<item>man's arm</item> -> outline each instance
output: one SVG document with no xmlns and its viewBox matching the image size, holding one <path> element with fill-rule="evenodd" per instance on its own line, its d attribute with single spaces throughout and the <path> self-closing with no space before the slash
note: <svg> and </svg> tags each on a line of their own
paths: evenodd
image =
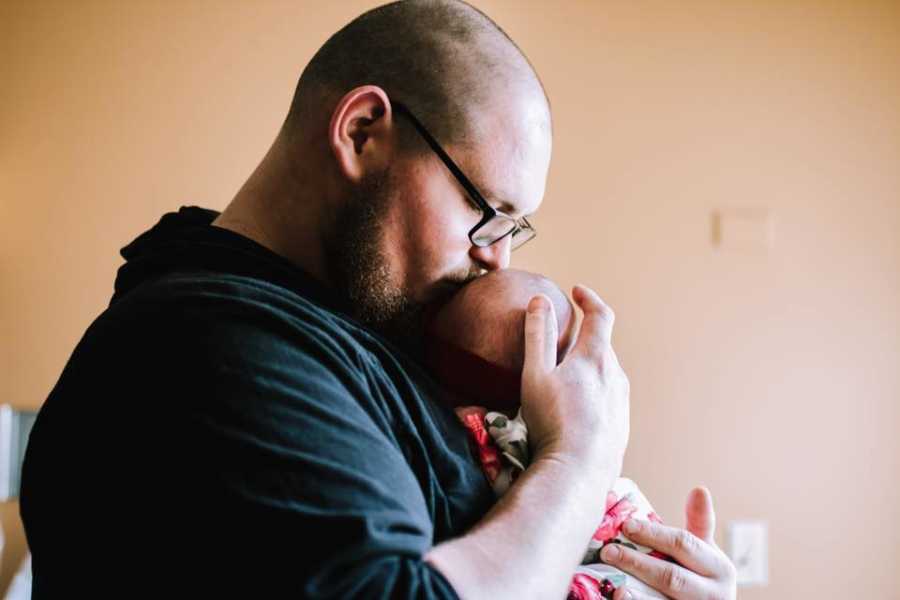
<svg viewBox="0 0 900 600">
<path fill-rule="evenodd" d="M 603 513 L 603 499 L 619 469 L 611 465 L 608 469 L 598 469 L 591 477 L 579 465 L 562 457 L 544 456 L 535 460 L 481 522 L 463 537 L 435 546 L 425 558 L 445 575 L 462 598 L 563 598 L 573 574 Z"/>
<path fill-rule="evenodd" d="M 211 505 L 225 505 L 221 519 L 209 520 L 198 503 L 192 502 L 193 517 L 212 527 L 219 521 L 221 547 L 241 558 L 229 561 L 238 571 L 228 574 L 240 583 L 257 581 L 259 597 L 453 599 L 457 596 L 446 580 L 421 558 L 434 539 L 433 525 L 419 482 L 396 441 L 403 431 L 386 431 L 363 406 L 372 393 L 353 361 L 319 339 L 296 336 L 286 341 L 266 334 L 255 323 L 231 325 L 211 331 L 216 352 L 209 397 L 216 400 L 188 424 L 187 433 L 207 449 L 195 463 L 201 494 Z M 188 494 L 199 489 L 187 481 Z"/>
</svg>

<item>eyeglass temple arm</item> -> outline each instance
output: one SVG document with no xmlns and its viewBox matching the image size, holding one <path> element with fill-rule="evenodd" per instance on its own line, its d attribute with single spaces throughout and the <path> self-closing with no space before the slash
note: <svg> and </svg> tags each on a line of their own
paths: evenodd
<svg viewBox="0 0 900 600">
<path fill-rule="evenodd" d="M 469 195 L 480 205 L 480 207 L 490 213 L 495 211 L 484 198 L 439 144 L 405 105 L 396 101 L 392 103 L 394 108 L 408 117 L 416 129 L 464 188 Z"/>
<path fill-rule="evenodd" d="M 485 223 L 498 212 L 485 199 L 444 150 L 437 141 L 427 130 L 424 126 L 404 104 L 398 101 L 393 101 L 392 106 L 399 112 L 403 113 L 412 123 L 416 129 L 468 193 L 480 206 L 486 213 L 484 221 Z M 534 228 L 524 216 L 519 219 L 513 219 L 518 229 L 524 229 L 519 222 L 524 223 L 528 229 L 536 233 Z"/>
</svg>

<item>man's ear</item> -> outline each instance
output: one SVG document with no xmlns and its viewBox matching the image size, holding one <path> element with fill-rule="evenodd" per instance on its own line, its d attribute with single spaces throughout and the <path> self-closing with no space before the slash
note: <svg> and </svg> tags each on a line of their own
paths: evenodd
<svg viewBox="0 0 900 600">
<path fill-rule="evenodd" d="M 357 183 L 368 173 L 381 171 L 386 168 L 394 150 L 394 124 L 390 101 L 382 88 L 371 85 L 366 85 L 354 89 L 341 98 L 333 112 L 328 132 L 329 143 L 340 171 L 350 182 Z"/>
</svg>

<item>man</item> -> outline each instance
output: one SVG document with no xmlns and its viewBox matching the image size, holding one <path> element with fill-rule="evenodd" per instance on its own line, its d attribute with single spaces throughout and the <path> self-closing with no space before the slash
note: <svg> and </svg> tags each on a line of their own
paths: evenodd
<svg viewBox="0 0 900 600">
<path fill-rule="evenodd" d="M 618 475 L 628 435 L 628 384 L 610 344 L 613 315 L 592 290 L 577 286 L 572 295 L 585 317 L 573 350 L 556 366 L 556 320 L 547 299 L 538 295 L 529 306 L 521 403 L 532 434 L 533 466 L 490 512 L 491 491 L 467 449 L 464 432 L 451 410 L 434 403 L 435 385 L 416 362 L 424 312 L 472 278 L 508 266 L 510 250 L 534 235 L 527 218 L 541 203 L 551 150 L 551 119 L 544 89 L 522 53 L 492 21 L 464 3 L 408 1 L 377 8 L 354 20 L 322 46 L 301 76 L 287 119 L 267 155 L 222 214 L 191 207 L 170 215 L 126 247 L 111 306 L 89 327 L 44 406 L 32 433 L 23 473 L 21 510 L 33 559 L 35 599 L 80 594 L 126 596 L 147 594 L 311 598 L 561 598 L 598 519 L 597 501 Z M 734 598 L 734 569 L 712 542 L 712 509 L 707 492 L 698 489 L 689 499 L 688 532 L 659 526 L 629 536 L 679 559 L 683 567 L 627 553 L 611 562 L 675 598 Z"/>
</svg>

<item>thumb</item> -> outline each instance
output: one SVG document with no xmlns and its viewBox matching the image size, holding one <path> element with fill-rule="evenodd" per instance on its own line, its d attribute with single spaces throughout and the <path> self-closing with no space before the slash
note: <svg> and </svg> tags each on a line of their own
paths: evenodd
<svg viewBox="0 0 900 600">
<path fill-rule="evenodd" d="M 537 295 L 531 299 L 527 308 L 525 320 L 525 350 L 523 374 L 537 372 L 542 373 L 552 371 L 556 366 L 558 334 L 558 327 L 554 309 L 549 299 L 543 295 Z"/>
<path fill-rule="evenodd" d="M 699 538 L 710 543 L 714 543 L 714 536 L 716 521 L 711 495 L 708 489 L 702 486 L 693 489 L 688 496 L 685 509 L 686 523 L 686 529 Z"/>
</svg>

